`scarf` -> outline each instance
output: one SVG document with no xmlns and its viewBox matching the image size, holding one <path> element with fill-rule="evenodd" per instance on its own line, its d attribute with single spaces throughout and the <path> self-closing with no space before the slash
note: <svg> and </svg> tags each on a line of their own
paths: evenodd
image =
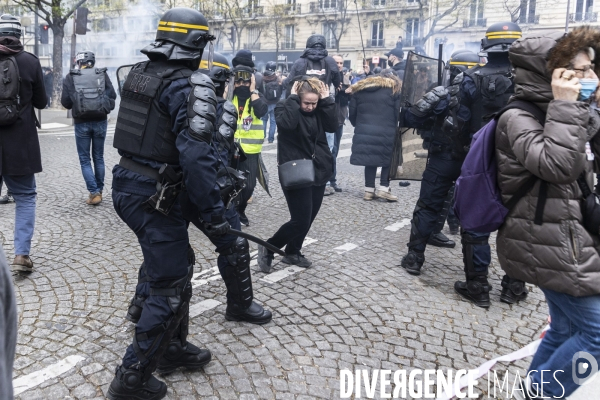
<svg viewBox="0 0 600 400">
<path fill-rule="evenodd" d="M 0 54 L 7 55 L 14 55 L 19 53 L 23 50 L 23 46 L 20 41 L 20 40 L 14 37 L 7 36 L 0 39 Z"/>
</svg>

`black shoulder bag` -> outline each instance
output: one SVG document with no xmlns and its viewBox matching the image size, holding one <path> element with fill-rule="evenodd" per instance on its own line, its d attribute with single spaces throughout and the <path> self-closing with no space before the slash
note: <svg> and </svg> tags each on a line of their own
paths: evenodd
<svg viewBox="0 0 600 400">
<path fill-rule="evenodd" d="M 318 131 L 317 133 L 311 158 L 312 159 L 305 159 L 293 160 L 280 165 L 278 162 L 278 170 L 280 183 L 283 189 L 288 190 L 292 190 L 310 187 L 314 185 L 315 181 L 315 173 L 314 162 L 318 137 Z"/>
</svg>

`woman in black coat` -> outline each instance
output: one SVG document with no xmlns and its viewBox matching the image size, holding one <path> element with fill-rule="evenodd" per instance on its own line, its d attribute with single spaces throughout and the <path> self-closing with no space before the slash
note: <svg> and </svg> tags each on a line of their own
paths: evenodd
<svg viewBox="0 0 600 400">
<path fill-rule="evenodd" d="M 298 81 L 293 85 L 290 96 L 285 100 L 280 101 L 275 108 L 275 115 L 278 133 L 278 165 L 291 161 L 312 158 L 315 172 L 315 180 L 312 187 L 290 190 L 281 187 L 286 198 L 291 219 L 281 227 L 267 242 L 278 248 L 285 246 L 285 256 L 281 262 L 307 268 L 312 264 L 300 252 L 304 240 L 321 206 L 327 181 L 331 178 L 333 171 L 333 158 L 328 145 L 325 132 L 334 132 L 337 128 L 337 119 L 335 102 L 329 95 L 329 90 L 322 82 L 315 78 L 306 78 Z M 259 246 L 258 263 L 263 272 L 270 272 L 274 254 L 262 246 Z"/>
<path fill-rule="evenodd" d="M 400 98 L 401 82 L 391 70 L 386 70 L 377 76 L 372 76 L 358 82 L 351 87 L 352 95 L 349 110 L 349 120 L 355 128 L 352 145 L 351 164 L 365 166 L 365 191 L 364 200 L 371 200 L 378 197 L 391 201 L 397 201 L 397 196 L 392 195 L 389 186 L 389 173 L 394 143 L 397 132 L 401 102 Z M 377 167 L 382 167 L 380 186 L 376 192 L 375 188 L 375 180 Z"/>
</svg>

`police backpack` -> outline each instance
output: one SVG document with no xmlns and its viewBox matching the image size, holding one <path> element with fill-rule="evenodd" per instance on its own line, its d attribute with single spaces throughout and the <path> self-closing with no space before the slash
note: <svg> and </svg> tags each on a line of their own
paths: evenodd
<svg viewBox="0 0 600 400">
<path fill-rule="evenodd" d="M 91 68 L 89 69 L 82 69 L 72 70 L 70 73 L 73 79 L 74 86 L 72 115 L 73 113 L 73 118 L 83 119 L 105 117 L 115 106 L 114 100 L 108 98 L 105 93 L 105 86 L 106 68 Z"/>
<path fill-rule="evenodd" d="M 0 126 L 6 126 L 14 124 L 19 117 L 20 109 L 20 98 L 19 94 L 20 90 L 20 78 L 18 66 L 14 57 L 10 56 L 0 56 Z"/>
<path fill-rule="evenodd" d="M 309 59 L 306 59 L 306 70 L 305 75 L 315 77 L 322 81 L 327 85 L 331 84 L 330 83 L 330 72 L 326 62 L 325 58 L 320 59 L 322 60 L 317 61 L 313 61 Z"/>
</svg>

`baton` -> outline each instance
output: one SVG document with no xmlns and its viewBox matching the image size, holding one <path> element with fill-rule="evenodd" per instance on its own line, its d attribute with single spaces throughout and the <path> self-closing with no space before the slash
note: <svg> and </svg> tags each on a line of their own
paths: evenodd
<svg viewBox="0 0 600 400">
<path fill-rule="evenodd" d="M 269 250 L 278 254 L 285 257 L 286 256 L 285 252 L 269 243 L 257 237 L 239 230 L 231 229 L 227 232 L 236 236 L 241 237 L 254 242 L 265 247 Z"/>
</svg>

